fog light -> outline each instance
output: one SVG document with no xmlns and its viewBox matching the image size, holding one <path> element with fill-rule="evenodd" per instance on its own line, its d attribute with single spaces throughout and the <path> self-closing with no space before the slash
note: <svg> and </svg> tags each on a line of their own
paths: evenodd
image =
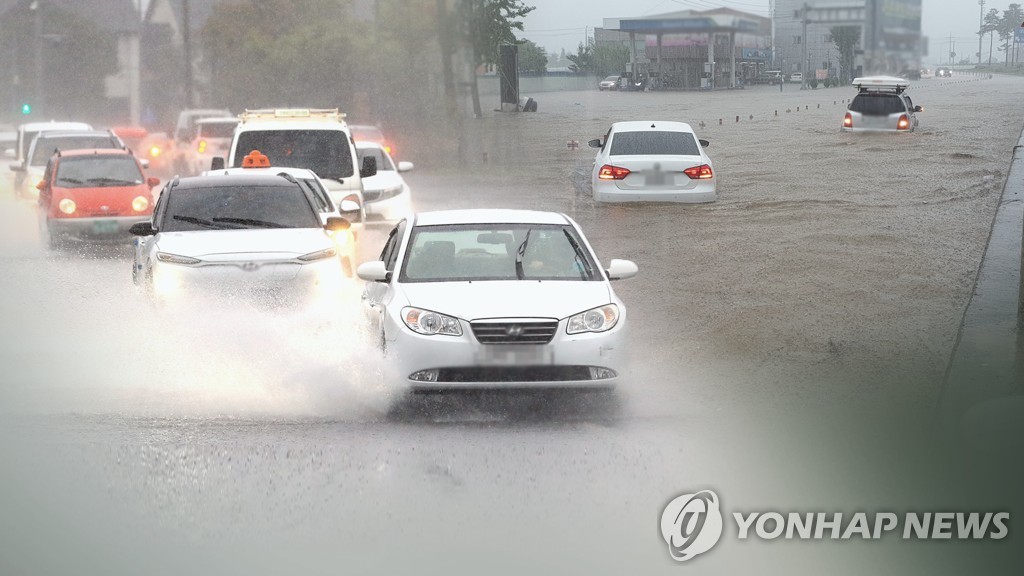
<svg viewBox="0 0 1024 576">
<path fill-rule="evenodd" d="M 593 380 L 603 380 L 617 377 L 617 373 L 613 370 L 607 368 L 590 366 L 589 368 L 590 378 Z"/>
<path fill-rule="evenodd" d="M 439 371 L 436 369 L 431 369 L 429 370 L 424 370 L 415 372 L 409 376 L 410 380 L 421 382 L 438 382 Z"/>
</svg>

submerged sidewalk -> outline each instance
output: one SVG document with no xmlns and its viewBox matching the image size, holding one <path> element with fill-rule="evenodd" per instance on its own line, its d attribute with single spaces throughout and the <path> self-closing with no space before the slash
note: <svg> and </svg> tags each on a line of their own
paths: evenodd
<svg viewBox="0 0 1024 576">
<path fill-rule="evenodd" d="M 1024 446 L 1024 283 L 1022 279 L 1022 237 L 1024 233 L 1024 131 L 1014 149 L 1009 171 L 971 299 L 968 304 L 947 369 L 944 393 L 938 411 L 939 426 L 944 437 L 961 440 L 974 447 L 997 445 L 1018 448 Z"/>
</svg>

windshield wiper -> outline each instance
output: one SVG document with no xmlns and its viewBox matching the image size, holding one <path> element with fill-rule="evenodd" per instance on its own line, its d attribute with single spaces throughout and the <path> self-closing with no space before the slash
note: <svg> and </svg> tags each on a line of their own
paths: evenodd
<svg viewBox="0 0 1024 576">
<path fill-rule="evenodd" d="M 563 228 L 562 230 L 575 252 L 576 258 L 582 266 L 581 273 L 581 278 L 586 279 L 592 279 L 594 274 L 589 262 L 577 241 L 567 229 Z M 584 271 L 587 276 L 584 276 Z"/>
<path fill-rule="evenodd" d="M 515 262 L 516 275 L 518 280 L 522 280 L 525 278 L 525 274 L 522 262 L 529 239 L 532 232 L 532 228 L 529 228 L 524 239 L 517 249 L 517 252 Z"/>
<path fill-rule="evenodd" d="M 133 185 L 141 183 L 139 181 L 120 179 L 104 177 L 100 177 L 96 178 L 91 178 L 86 181 L 90 183 L 107 184 Z"/>
<path fill-rule="evenodd" d="M 269 228 L 290 228 L 291 226 L 273 222 L 254 219 L 225 217 L 213 218 L 213 222 L 220 223 L 226 223 Z"/>
<path fill-rule="evenodd" d="M 58 177 L 58 182 L 66 182 L 76 184 L 82 184 L 83 182 L 82 180 L 71 178 L 60 177 L 59 179 Z"/>
<path fill-rule="evenodd" d="M 222 226 L 208 220 L 190 216 L 176 215 L 172 215 L 173 220 L 181 221 L 213 229 L 225 229 L 225 226 Z"/>
</svg>

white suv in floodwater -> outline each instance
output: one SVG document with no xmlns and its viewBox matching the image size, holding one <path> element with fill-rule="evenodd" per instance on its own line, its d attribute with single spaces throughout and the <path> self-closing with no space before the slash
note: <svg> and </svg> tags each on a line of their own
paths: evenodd
<svg viewBox="0 0 1024 576">
<path fill-rule="evenodd" d="M 893 132 L 913 132 L 919 123 L 915 113 L 924 111 L 922 107 L 914 104 L 905 91 L 909 86 L 909 81 L 903 78 L 884 76 L 856 77 L 852 84 L 859 90 L 849 105 L 841 129 L 846 132 L 878 131 Z"/>
<path fill-rule="evenodd" d="M 241 167 L 245 156 L 256 150 L 268 157 L 271 166 L 310 169 L 320 177 L 337 206 L 349 195 L 355 193 L 362 195 L 362 178 L 376 174 L 376 159 L 366 158 L 360 166 L 349 128 L 344 120 L 345 115 L 336 109 L 262 109 L 248 110 L 240 114 L 226 161 L 215 159 L 212 168 L 231 167 Z"/>
</svg>

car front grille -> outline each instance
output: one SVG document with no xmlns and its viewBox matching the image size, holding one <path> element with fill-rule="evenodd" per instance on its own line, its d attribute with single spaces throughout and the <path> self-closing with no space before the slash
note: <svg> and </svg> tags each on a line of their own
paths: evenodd
<svg viewBox="0 0 1024 576">
<path fill-rule="evenodd" d="M 541 367 L 480 367 L 450 368 L 440 369 L 438 374 L 437 383 L 479 382 L 484 383 L 490 382 L 497 383 L 501 382 L 510 383 L 591 381 L 593 380 L 588 366 L 543 366 Z"/>
<path fill-rule="evenodd" d="M 479 321 L 471 323 L 472 330 L 478 341 L 483 344 L 545 344 L 551 341 L 558 329 L 558 322 L 554 320 L 548 321 L 525 321 L 503 320 L 501 321 Z"/>
</svg>

